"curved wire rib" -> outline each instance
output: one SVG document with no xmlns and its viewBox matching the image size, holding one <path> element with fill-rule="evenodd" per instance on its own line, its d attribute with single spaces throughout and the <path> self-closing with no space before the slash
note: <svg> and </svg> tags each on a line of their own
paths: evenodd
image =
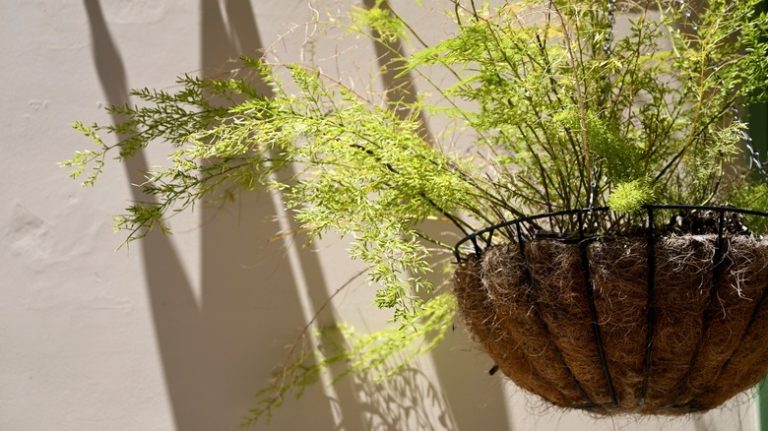
<svg viewBox="0 0 768 431">
<path fill-rule="evenodd" d="M 612 405 L 618 405 L 618 401 L 616 392 L 608 365 L 603 343 L 595 304 L 589 265 L 588 246 L 589 240 L 585 238 L 584 231 L 584 226 L 583 213 L 579 212 L 578 215 L 579 247 L 582 269 L 582 274 L 584 281 L 589 308 L 592 329 L 599 361 L 608 387 Z"/>
<path fill-rule="evenodd" d="M 653 207 L 647 207 L 648 221 L 647 243 L 646 245 L 648 270 L 647 275 L 648 281 L 646 309 L 646 333 L 643 378 L 640 397 L 642 406 L 646 400 L 650 381 L 651 361 L 655 323 L 656 318 L 654 306 L 656 261 L 655 248 L 655 225 Z"/>
<path fill-rule="evenodd" d="M 555 352 L 560 364 L 567 372 L 570 379 L 585 402 L 575 408 L 592 408 L 598 406 L 589 395 L 574 374 L 570 367 L 565 360 L 562 352 L 556 343 L 552 343 Z M 518 250 L 523 266 L 523 276 L 526 282 L 531 288 L 528 294 L 533 290 L 533 282 L 525 253 L 525 243 L 523 240 L 520 223 L 515 223 L 518 242 Z M 552 333 L 545 320 L 541 318 L 539 309 L 534 300 L 534 311 L 548 333 Z"/>
</svg>

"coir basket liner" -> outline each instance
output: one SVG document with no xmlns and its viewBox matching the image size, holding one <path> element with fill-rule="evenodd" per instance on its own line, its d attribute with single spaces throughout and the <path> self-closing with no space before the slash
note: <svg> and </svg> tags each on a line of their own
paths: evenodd
<svg viewBox="0 0 768 431">
<path fill-rule="evenodd" d="M 585 409 L 598 414 L 682 414 L 710 410 L 760 381 L 768 370 L 768 303 L 765 299 L 768 282 L 768 240 L 748 235 L 723 235 L 723 212 L 716 234 L 663 234 L 583 237 L 569 241 L 535 238 L 491 246 L 462 258 L 455 274 L 455 290 L 466 326 L 504 374 L 521 387 L 560 407 Z"/>
</svg>

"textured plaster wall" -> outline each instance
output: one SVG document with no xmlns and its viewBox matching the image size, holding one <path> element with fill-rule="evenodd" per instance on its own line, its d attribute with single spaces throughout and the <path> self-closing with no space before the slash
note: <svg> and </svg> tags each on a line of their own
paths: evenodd
<svg viewBox="0 0 768 431">
<path fill-rule="evenodd" d="M 211 76 L 226 69 L 225 59 L 263 47 L 272 47 L 288 60 L 298 59 L 313 10 L 304 0 L 215 1 L 151 0 L 0 0 L 0 176 L 0 430 L 180 430 L 187 431 L 232 430 L 254 401 L 254 393 L 265 381 L 299 331 L 337 288 L 360 270 L 345 257 L 343 241 L 329 239 L 319 244 L 320 254 L 292 242 L 270 241 L 277 230 L 291 228 L 275 196 L 260 193 L 241 197 L 239 204 L 222 208 L 207 206 L 172 220 L 175 236 L 150 235 L 145 241 L 114 251 L 123 237 L 112 232 L 111 217 L 139 195 L 129 185 L 141 181 L 141 170 L 163 161 L 159 152 L 146 152 L 126 167 L 111 165 L 95 188 L 84 191 L 55 165 L 86 144 L 68 128 L 72 120 L 110 122 L 102 106 L 129 101 L 127 89 L 135 86 L 170 87 L 177 72 L 197 72 Z M 474 430 L 755 430 L 752 403 L 744 398 L 704 417 L 673 420 L 595 420 L 577 413 L 544 410 L 498 376 L 487 376 L 490 361 L 476 349 L 459 327 L 436 353 L 421 360 L 400 378 L 381 385 L 347 382 L 333 388 L 314 386 L 298 401 L 288 400 L 265 429 L 286 430 L 450 429 Z M 337 42 L 329 34 L 312 47 L 320 63 L 377 85 L 375 48 L 365 39 Z M 318 321 L 323 325 L 345 320 L 363 329 L 377 327 L 386 316 L 371 311 L 366 285 L 359 281 L 339 295 Z M 433 41 L 450 29 L 444 16 L 398 0 L 392 6 L 421 24 Z M 318 11 L 334 11 L 333 2 L 312 2 Z M 332 59 L 336 52 L 347 52 L 342 61 Z"/>
</svg>

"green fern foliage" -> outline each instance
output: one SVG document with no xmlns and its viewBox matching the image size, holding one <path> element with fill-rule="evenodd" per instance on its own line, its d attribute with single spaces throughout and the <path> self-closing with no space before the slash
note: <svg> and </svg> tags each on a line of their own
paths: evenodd
<svg viewBox="0 0 768 431">
<path fill-rule="evenodd" d="M 629 213 L 639 211 L 645 205 L 653 203 L 654 199 L 653 192 L 646 181 L 638 180 L 634 180 L 629 182 L 617 184 L 616 188 L 608 199 L 609 206 L 615 211 L 622 213 Z"/>
</svg>

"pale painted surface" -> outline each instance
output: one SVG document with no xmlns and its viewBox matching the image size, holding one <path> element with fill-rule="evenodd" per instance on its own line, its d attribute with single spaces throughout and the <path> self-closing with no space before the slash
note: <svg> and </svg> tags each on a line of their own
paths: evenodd
<svg viewBox="0 0 768 431">
<path fill-rule="evenodd" d="M 329 295 L 359 269 L 345 257 L 343 242 L 328 240 L 319 245 L 322 254 L 270 239 L 279 228 L 272 196 L 244 196 L 240 204 L 220 211 L 211 207 L 172 221 L 177 232 L 172 238 L 155 237 L 116 252 L 121 236 L 112 232 L 111 217 L 132 199 L 131 182 L 139 181 L 138 169 L 162 161 L 155 151 L 126 168 L 111 166 L 95 189 L 84 191 L 55 165 L 86 144 L 68 128 L 72 120 L 110 121 L 101 109 L 105 104 L 126 101 L 126 89 L 135 86 L 169 87 L 178 72 L 223 70 L 223 59 L 259 46 L 272 46 L 287 60 L 297 60 L 312 11 L 303 0 L 230 1 L 134 0 L 1 0 L 0 5 L 0 150 L 0 413 L 0 431 L 159 430 L 206 431 L 235 429 L 240 416 L 253 404 L 255 390 L 263 385 L 308 317 L 325 302 Z M 290 430 L 430 429 L 544 431 L 565 430 L 755 430 L 752 403 L 744 400 L 700 419 L 666 420 L 594 420 L 580 414 L 548 411 L 521 395 L 515 387 L 485 373 L 491 363 L 458 329 L 435 354 L 422 360 L 407 374 L 384 385 L 346 383 L 332 389 L 315 386 L 299 401 L 289 400 L 265 429 Z M 341 294 L 320 322 L 348 321 L 362 328 L 375 328 L 385 316 L 371 311 L 369 290 L 362 282 Z M 373 46 L 363 38 L 342 44 L 339 51 L 353 53 L 338 62 L 326 59 L 324 65 L 366 80 L 375 60 Z M 423 26 L 432 41 L 446 32 L 444 16 L 397 1 L 393 6 Z M 319 60 L 334 54 L 337 43 L 329 38 L 316 47 Z M 316 4 L 318 11 L 334 11 L 330 2 Z M 294 27 L 282 43 L 275 42 Z"/>
</svg>

